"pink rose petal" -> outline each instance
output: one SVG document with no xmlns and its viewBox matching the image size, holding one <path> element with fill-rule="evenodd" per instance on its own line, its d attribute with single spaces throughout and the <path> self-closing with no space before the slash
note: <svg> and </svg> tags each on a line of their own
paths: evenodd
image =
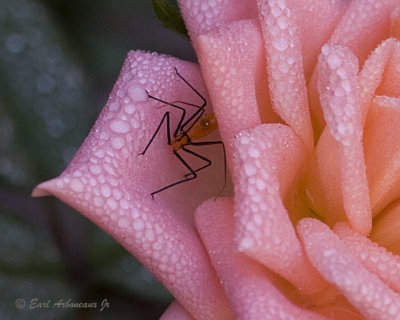
<svg viewBox="0 0 400 320">
<path fill-rule="evenodd" d="M 378 244 L 363 236 L 355 232 L 345 223 L 338 223 L 334 228 L 335 233 L 339 236 L 346 246 L 352 253 L 354 256 L 358 257 L 366 268 L 372 273 L 376 274 L 380 279 L 394 290 L 400 293 L 400 256 L 394 255 L 383 247 L 378 246 Z"/>
<path fill-rule="evenodd" d="M 301 47 L 303 64 L 305 72 L 305 77 L 308 82 L 315 65 L 322 46 L 328 40 L 330 36 L 348 5 L 350 1 L 312 0 L 286 0 L 286 3 L 293 13 L 293 17 L 290 19 L 295 19 L 300 29 Z M 284 26 L 286 25 L 285 16 L 278 18 L 278 23 Z M 283 2 L 279 3 L 282 7 Z"/>
<path fill-rule="evenodd" d="M 195 320 L 175 299 L 168 307 L 162 315 L 159 320 Z"/>
<path fill-rule="evenodd" d="M 393 12 L 391 14 L 391 22 L 390 35 L 395 38 L 400 39 L 400 6 L 397 6 Z"/>
<path fill-rule="evenodd" d="M 326 319 L 326 318 L 305 309 L 300 308 L 287 299 L 272 283 L 265 267 L 251 259 L 243 253 L 237 251 L 234 241 L 233 199 L 226 199 L 210 200 L 202 204 L 196 211 L 195 215 L 196 225 L 202 239 L 210 256 L 212 263 L 215 268 L 222 283 L 235 313 L 235 319 L 257 320 L 262 319 L 302 319 L 306 320 L 317 319 Z"/>
<path fill-rule="evenodd" d="M 312 209 L 324 218 L 325 222 L 332 226 L 338 221 L 346 219 L 343 204 L 343 198 L 341 188 L 341 178 L 337 173 L 341 170 L 338 157 L 337 145 L 333 137 L 325 130 L 320 137 L 311 162 L 308 183 L 308 190 L 310 198 L 309 204 Z M 363 67 L 358 77 L 360 88 L 362 111 L 362 122 L 364 125 L 367 114 L 369 108 L 376 91 L 379 87 L 393 51 L 397 41 L 393 39 L 388 39 L 381 44 L 371 55 L 365 62 Z M 373 184 L 383 183 L 387 180 L 375 179 L 375 172 L 382 172 L 382 168 L 386 168 L 387 162 L 381 162 L 382 152 L 376 152 L 376 148 L 380 148 L 390 136 L 394 137 L 397 135 L 388 135 L 389 131 L 382 127 L 385 134 L 381 135 L 379 129 L 377 132 L 375 126 L 369 130 L 369 125 L 366 126 L 364 136 L 364 151 L 367 170 L 368 184 L 370 187 L 371 205 L 374 215 L 383 208 L 382 206 L 376 207 L 378 197 Z M 384 123 L 373 111 L 371 117 L 372 123 Z M 371 137 L 372 143 L 367 142 Z M 385 191 L 386 187 L 379 189 Z M 377 139 L 372 138 L 377 135 Z"/>
<path fill-rule="evenodd" d="M 262 263 L 291 282 L 301 291 L 306 294 L 313 294 L 319 292 L 326 286 L 325 282 L 311 266 L 306 258 L 282 200 L 297 180 L 307 157 L 307 152 L 305 146 L 289 127 L 276 124 L 260 125 L 248 132 L 245 131 L 239 134 L 234 142 L 235 152 L 234 157 L 235 191 L 235 235 L 239 250 Z"/>
<path fill-rule="evenodd" d="M 255 1 L 229 0 L 203 0 L 199 1 L 187 0 L 179 0 L 179 5 L 192 41 L 195 40 L 198 35 L 206 33 L 214 29 L 237 20 L 256 18 L 257 14 Z"/>
<path fill-rule="evenodd" d="M 333 47 L 326 45 L 322 49 L 322 53 L 319 60 L 319 76 L 318 87 L 321 103 L 328 129 L 338 143 L 338 158 L 340 163 L 341 181 L 344 208 L 347 216 L 354 229 L 362 234 L 367 235 L 371 231 L 372 221 L 369 199 L 369 195 L 364 158 L 362 139 L 363 133 L 361 114 L 361 106 L 357 84 L 357 78 L 358 68 L 357 59 L 347 48 Z"/>
<path fill-rule="evenodd" d="M 391 21 L 390 16 L 395 7 L 399 5 L 398 0 L 372 0 L 368 1 L 362 0 L 354 0 L 349 5 L 340 22 L 329 40 L 329 44 L 334 45 L 338 45 L 350 48 L 354 54 L 358 57 L 359 61 L 363 62 L 380 41 L 389 37 Z"/>
<path fill-rule="evenodd" d="M 338 157 L 338 143 L 330 133 L 329 130 L 324 130 L 318 141 L 318 143 L 313 153 L 310 163 L 310 168 L 306 184 L 306 190 L 309 208 L 326 223 L 331 226 L 340 221 L 347 219 L 343 205 L 343 198 L 341 186 L 342 180 L 340 173 L 341 169 Z"/>
<path fill-rule="evenodd" d="M 335 300 L 331 302 L 331 304 L 315 308 L 312 309 L 320 314 L 325 315 L 331 320 L 365 320 L 365 318 L 354 306 L 349 303 L 343 295 L 338 295 Z"/>
<path fill-rule="evenodd" d="M 396 46 L 398 47 L 397 41 L 391 37 L 380 44 L 371 54 L 365 62 L 359 74 L 359 79 L 360 91 L 362 107 L 362 122 L 364 126 L 370 104 L 378 88 L 384 80 L 384 74 L 385 70 L 388 70 L 388 66 L 394 47 Z"/>
<path fill-rule="evenodd" d="M 286 123 L 290 125 L 295 133 L 303 140 L 309 151 L 313 149 L 314 141 L 310 115 L 308 106 L 306 86 L 303 69 L 299 28 L 291 10 L 284 0 L 278 2 L 263 0 L 258 0 L 265 46 L 267 62 L 268 80 L 269 88 L 274 109 Z"/>
<path fill-rule="evenodd" d="M 400 256 L 400 201 L 398 200 L 386 208 L 374 219 L 374 226 L 370 236 L 370 239 L 375 242 L 384 247 L 391 252 L 399 256 Z"/>
<path fill-rule="evenodd" d="M 392 50 L 391 55 L 384 72 L 383 78 L 377 91 L 377 95 L 383 95 L 396 97 L 400 97 L 400 74 L 399 70 L 400 58 L 400 43 L 398 39 L 395 40 L 393 38 L 386 40 L 388 41 L 392 40 Z"/>
<path fill-rule="evenodd" d="M 378 214 L 391 203 L 400 197 L 400 164 L 398 160 L 400 156 L 400 147 L 399 143 L 400 129 L 399 125 L 400 117 L 400 98 L 394 98 L 376 95 L 370 107 L 366 124 L 364 131 L 365 160 L 367 168 L 368 183 L 369 185 L 372 211 L 374 216 Z"/>
<path fill-rule="evenodd" d="M 265 90 L 266 80 L 263 76 L 264 57 L 260 31 L 255 21 L 249 20 L 243 20 L 231 24 L 218 30 L 199 37 L 197 41 L 199 60 L 214 108 L 218 120 L 219 130 L 224 141 L 228 141 L 242 130 L 250 128 L 261 124 L 260 114 L 266 113 L 268 120 L 273 121 L 278 118 L 265 103 L 268 99 Z M 226 143 L 228 162 L 231 163 L 232 147 Z"/>
<path fill-rule="evenodd" d="M 207 190 L 219 185 L 214 191 L 220 190 L 221 182 L 210 183 L 215 178 L 221 181 L 221 175 L 212 170 L 206 184 L 196 181 L 178 186 L 156 195 L 156 199 L 152 200 L 150 193 L 170 183 L 182 178 L 187 171 L 176 158 L 171 157 L 171 148 L 166 142 L 166 133 L 164 128 L 144 156 L 137 155 L 143 150 L 167 109 L 172 113 L 171 123 L 176 123 L 179 115 L 176 111 L 148 98 L 145 90 L 167 101 L 187 101 L 191 103 L 201 103 L 201 99 L 176 76 L 175 66 L 199 92 L 205 92 L 198 66 L 171 58 L 143 52 L 131 52 L 126 60 L 120 76 L 102 113 L 82 146 L 66 170 L 59 177 L 41 184 L 34 191 L 34 195 L 53 194 L 82 213 L 110 234 L 145 265 L 169 290 L 196 319 L 228 319 L 230 314 L 229 306 L 222 289 L 210 264 L 206 253 L 193 227 L 192 207 L 210 195 Z M 192 192 L 194 186 L 196 192 Z"/>
<path fill-rule="evenodd" d="M 298 223 L 297 228 L 300 237 L 303 243 L 308 256 L 313 264 L 324 277 L 328 281 L 336 285 L 351 303 L 368 319 L 395 320 L 400 318 L 400 295 L 396 293 L 382 282 L 376 275 L 371 273 L 366 269 L 358 258 L 354 256 L 342 241 L 324 224 L 318 220 L 309 218 L 304 218 Z"/>
<path fill-rule="evenodd" d="M 389 36 L 390 22 L 390 14 L 396 4 L 396 0 L 376 0 L 370 1 L 359 0 L 355 1 L 350 1 L 346 11 L 337 27 L 333 33 L 329 41 L 330 45 L 339 45 L 345 47 L 349 47 L 356 55 L 361 63 L 363 62 L 380 41 L 385 39 Z M 369 102 L 372 98 L 381 75 L 383 71 L 379 68 L 387 57 L 388 49 L 388 45 L 382 45 L 382 49 L 372 55 L 361 72 L 360 76 L 361 96 L 363 108 L 362 123 L 364 123 Z M 314 129 L 318 138 L 325 125 L 320 104 L 317 90 L 315 90 L 317 81 L 317 75 L 314 71 L 309 86 L 309 99 L 311 113 Z"/>
</svg>

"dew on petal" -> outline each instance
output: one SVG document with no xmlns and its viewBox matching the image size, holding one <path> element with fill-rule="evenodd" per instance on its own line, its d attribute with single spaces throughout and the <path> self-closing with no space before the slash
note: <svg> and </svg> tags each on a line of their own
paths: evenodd
<svg viewBox="0 0 400 320">
<path fill-rule="evenodd" d="M 142 87 L 136 86 L 131 86 L 133 87 L 129 87 L 128 92 L 129 95 L 133 101 L 142 102 L 146 101 L 148 100 L 148 96 L 146 92 Z"/>
<path fill-rule="evenodd" d="M 342 65 L 342 61 L 340 57 L 336 54 L 335 53 L 331 53 L 327 59 L 327 62 L 330 68 L 334 70 L 341 66 Z"/>
<path fill-rule="evenodd" d="M 137 231 L 142 231 L 145 227 L 145 226 L 144 222 L 140 219 L 136 219 L 133 223 L 133 228 Z"/>
<path fill-rule="evenodd" d="M 72 189 L 76 192 L 80 192 L 79 193 L 84 191 L 84 186 L 81 181 L 77 179 L 74 179 L 72 180 L 70 185 Z"/>
<path fill-rule="evenodd" d="M 125 121 L 119 120 L 115 120 L 111 122 L 110 125 L 109 124 L 111 130 L 116 133 L 125 133 L 129 132 L 130 128 L 129 123 Z"/>
<path fill-rule="evenodd" d="M 122 228 L 128 228 L 129 224 L 130 226 L 129 221 L 129 219 L 125 217 L 121 217 L 123 218 L 120 218 L 118 222 L 118 226 Z"/>
<path fill-rule="evenodd" d="M 136 109 L 135 105 L 131 104 L 127 104 L 124 108 L 124 109 L 127 114 L 131 114 L 135 113 Z"/>
<path fill-rule="evenodd" d="M 272 44 L 276 49 L 280 51 L 284 51 L 289 47 L 289 43 L 287 39 L 281 38 L 275 38 L 272 43 Z"/>
<path fill-rule="evenodd" d="M 123 138 L 119 137 L 116 137 L 111 140 L 111 146 L 116 150 L 118 150 L 122 148 L 125 144 L 125 142 Z"/>
</svg>

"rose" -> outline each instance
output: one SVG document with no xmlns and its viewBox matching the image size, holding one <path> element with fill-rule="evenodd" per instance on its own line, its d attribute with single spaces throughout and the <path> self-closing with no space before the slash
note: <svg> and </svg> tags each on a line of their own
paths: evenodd
<svg viewBox="0 0 400 320">
<path fill-rule="evenodd" d="M 196 65 L 171 58 L 142 52 L 130 52 L 108 102 L 92 131 L 65 172 L 59 177 L 41 184 L 34 191 L 35 195 L 53 194 L 76 208 L 112 235 L 157 276 L 177 298 L 162 318 L 229 319 L 293 318 L 312 319 L 396 319 L 400 306 L 400 267 L 398 231 L 399 226 L 397 153 L 398 93 L 397 81 L 398 41 L 388 37 L 398 35 L 398 1 L 355 1 L 351 2 L 313 1 L 231 1 L 227 3 L 210 0 L 201 2 L 181 1 L 180 6 L 199 58 L 202 75 Z M 213 105 L 226 151 L 234 185 L 235 197 L 206 201 L 197 208 L 194 217 L 191 213 L 204 199 L 219 192 L 221 163 L 216 161 L 193 182 L 184 183 L 159 194 L 153 201 L 149 194 L 174 178 L 170 172 L 185 174 L 161 136 L 144 156 L 139 156 L 165 112 L 144 91 L 168 101 L 192 101 L 199 98 L 175 75 L 174 66 Z M 205 81 L 210 97 L 206 93 L 201 74 Z M 171 111 L 172 122 L 179 116 Z M 219 150 L 207 150 L 209 155 Z"/>
</svg>

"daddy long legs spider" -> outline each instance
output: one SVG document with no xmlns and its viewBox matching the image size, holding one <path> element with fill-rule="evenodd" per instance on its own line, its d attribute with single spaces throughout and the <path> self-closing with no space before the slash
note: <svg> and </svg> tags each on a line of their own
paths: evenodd
<svg viewBox="0 0 400 320">
<path fill-rule="evenodd" d="M 152 143 L 159 132 L 164 122 L 166 123 L 167 135 L 167 142 L 172 147 L 172 151 L 175 156 L 189 171 L 184 178 L 161 188 L 151 193 L 152 198 L 154 199 L 154 195 L 170 188 L 197 178 L 197 172 L 209 167 L 212 163 L 210 159 L 187 148 L 187 146 L 194 146 L 196 147 L 214 145 L 221 145 L 223 150 L 224 158 L 224 186 L 221 191 L 225 188 L 226 182 L 226 160 L 225 147 L 222 141 L 195 141 L 208 135 L 217 128 L 217 121 L 213 113 L 205 114 L 205 109 L 207 102 L 205 98 L 180 74 L 176 68 L 174 68 L 177 75 L 195 94 L 201 98 L 202 102 L 200 106 L 190 103 L 182 101 L 167 102 L 157 97 L 151 95 L 147 92 L 148 97 L 169 106 L 181 111 L 181 115 L 174 131 L 171 130 L 170 111 L 165 112 L 153 135 L 144 149 L 139 155 L 144 155 Z M 205 162 L 205 164 L 195 169 L 190 166 L 179 153 L 181 151 L 187 153 L 196 157 Z M 193 107 L 197 109 L 193 114 L 186 119 L 186 109 L 176 103 L 190 107 Z"/>
</svg>

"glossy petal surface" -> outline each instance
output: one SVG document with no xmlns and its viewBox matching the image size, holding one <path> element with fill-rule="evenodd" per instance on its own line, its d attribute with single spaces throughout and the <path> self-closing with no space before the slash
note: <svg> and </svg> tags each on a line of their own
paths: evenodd
<svg viewBox="0 0 400 320">
<path fill-rule="evenodd" d="M 187 310 L 197 319 L 225 319 L 230 312 L 228 304 L 205 252 L 193 227 L 192 212 L 193 205 L 207 196 L 208 185 L 203 184 L 204 190 L 197 189 L 191 201 L 181 202 L 182 197 L 185 193 L 190 197 L 190 184 L 176 187 L 157 195 L 154 201 L 149 194 L 160 187 L 181 177 L 186 173 L 177 159 L 169 157 L 171 150 L 167 143 L 164 129 L 145 155 L 138 155 L 145 147 L 165 112 L 157 107 L 168 108 L 148 97 L 146 91 L 167 101 L 201 101 L 186 84 L 177 77 L 174 67 L 178 69 L 193 86 L 204 92 L 201 76 L 196 65 L 191 63 L 185 63 L 175 59 L 143 52 L 130 52 L 118 80 L 105 107 L 88 137 L 66 170 L 59 177 L 41 184 L 34 190 L 34 195 L 53 194 L 81 212 L 110 234 L 142 262 L 150 271 L 156 275 Z M 174 174 L 170 177 L 165 173 L 158 182 L 154 177 L 154 170 L 162 168 Z M 172 123 L 180 117 L 170 109 Z"/>
<path fill-rule="evenodd" d="M 209 200 L 201 205 L 196 211 L 195 216 L 197 228 L 209 254 L 212 262 L 223 285 L 235 313 L 235 319 L 244 319 L 249 320 L 268 319 L 273 320 L 300 319 L 309 320 L 326 318 L 305 309 L 298 307 L 286 298 L 271 281 L 271 274 L 265 267 L 241 252 L 237 251 L 234 239 L 234 208 L 233 199 Z"/>
<path fill-rule="evenodd" d="M 305 218 L 298 223 L 297 229 L 308 256 L 313 264 L 324 277 L 328 281 L 336 285 L 346 297 L 350 303 L 354 305 L 367 319 L 372 319 L 393 320 L 400 319 L 400 295 L 396 293 L 386 285 L 374 274 L 370 273 L 356 256 L 354 256 L 346 246 L 332 230 L 320 221 L 315 219 Z"/>
</svg>

